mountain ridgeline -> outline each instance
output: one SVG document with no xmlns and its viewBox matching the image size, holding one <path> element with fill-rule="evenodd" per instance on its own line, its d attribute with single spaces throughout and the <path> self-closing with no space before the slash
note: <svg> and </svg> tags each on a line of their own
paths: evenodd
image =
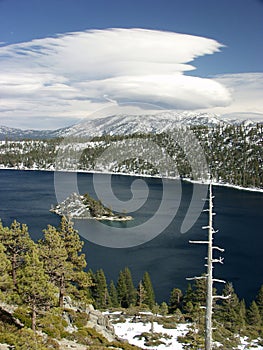
<svg viewBox="0 0 263 350">
<path fill-rule="evenodd" d="M 201 168 L 198 174 L 193 174 L 193 160 L 199 168 L 200 159 L 196 158 L 189 161 L 188 156 L 176 142 L 173 137 L 173 132 L 161 132 L 157 129 L 157 133 L 150 133 L 140 132 L 122 135 L 105 135 L 89 137 L 72 137 L 32 140 L 28 139 L 16 141 L 7 139 L 0 142 L 0 167 L 5 168 L 51 170 L 70 170 L 95 171 L 142 175 L 179 177 L 184 178 L 201 180 L 207 178 L 207 170 Z M 180 129 L 181 139 L 186 139 L 191 129 L 201 146 L 205 156 L 208 167 L 214 181 L 244 187 L 263 188 L 263 124 L 239 124 L 215 123 L 214 126 L 200 125 L 194 125 L 186 127 Z M 166 154 L 176 167 L 166 166 L 165 156 Z M 136 149 L 136 155 L 129 156 L 128 148 Z M 160 149 L 164 159 L 156 155 L 156 147 Z M 173 170 L 177 168 L 178 174 Z M 111 154 L 110 158 L 106 154 Z"/>
</svg>

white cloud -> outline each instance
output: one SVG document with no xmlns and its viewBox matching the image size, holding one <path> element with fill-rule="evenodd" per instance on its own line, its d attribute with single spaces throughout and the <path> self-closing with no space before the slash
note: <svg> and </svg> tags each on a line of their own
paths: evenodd
<svg viewBox="0 0 263 350">
<path fill-rule="evenodd" d="M 230 105 L 226 107 L 217 107 L 210 109 L 211 112 L 218 113 L 227 117 L 233 117 L 241 119 L 246 119 L 248 118 L 256 120 L 263 121 L 263 73 L 241 73 L 237 74 L 229 74 L 219 75 L 214 78 L 219 83 L 225 86 L 231 93 L 232 97 L 232 101 Z"/>
<path fill-rule="evenodd" d="M 222 45 L 216 41 L 208 38 L 175 33 L 141 29 L 110 29 L 70 33 L 51 38 L 38 39 L 28 42 L 4 46 L 0 46 L 0 63 L 1 67 L 0 78 L 0 119 L 15 115 L 20 118 L 31 117 L 41 123 L 41 116 L 52 117 L 62 117 L 80 118 L 101 107 L 113 100 L 120 102 L 134 102 L 155 103 L 166 108 L 191 109 L 210 108 L 229 105 L 231 101 L 230 92 L 221 83 L 220 79 L 215 80 L 185 75 L 184 72 L 195 69 L 190 63 L 197 57 L 218 52 Z"/>
</svg>

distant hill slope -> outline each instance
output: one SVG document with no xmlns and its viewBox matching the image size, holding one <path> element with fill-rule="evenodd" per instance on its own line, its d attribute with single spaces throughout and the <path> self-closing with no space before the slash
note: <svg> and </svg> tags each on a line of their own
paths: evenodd
<svg viewBox="0 0 263 350">
<path fill-rule="evenodd" d="M 31 129 L 27 130 L 17 129 L 19 128 L 13 128 L 2 126 L 0 126 L 0 140 L 4 140 L 7 139 L 11 140 L 34 139 L 34 140 L 55 138 L 58 131 L 58 130 L 52 131 L 54 130 L 35 130 Z"/>
<path fill-rule="evenodd" d="M 0 127 L 0 140 L 5 140 L 6 138 L 14 140 L 29 139 L 44 139 L 69 136 L 87 136 L 89 137 L 106 135 L 125 135 L 137 133 L 159 133 L 171 130 L 177 127 L 186 126 L 195 126 L 199 125 L 213 127 L 223 124 L 238 124 L 242 123 L 238 119 L 232 120 L 220 119 L 217 115 L 209 113 L 183 112 L 163 112 L 156 114 L 126 115 L 114 115 L 101 118 L 88 120 L 88 119 L 72 126 L 55 130 L 26 130 L 4 127 Z M 246 121 L 245 124 L 254 124 L 250 121 Z"/>
</svg>

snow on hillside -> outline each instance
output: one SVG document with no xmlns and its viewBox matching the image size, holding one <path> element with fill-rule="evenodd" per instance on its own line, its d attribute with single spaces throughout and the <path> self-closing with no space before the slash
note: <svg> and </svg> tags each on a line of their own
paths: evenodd
<svg viewBox="0 0 263 350">
<path fill-rule="evenodd" d="M 241 121 L 237 119 L 222 119 L 217 115 L 209 113 L 185 112 L 168 111 L 155 114 L 125 115 L 124 114 L 107 116 L 102 118 L 92 119 L 86 119 L 80 123 L 76 124 L 72 126 L 55 130 L 26 130 L 4 127 L 0 127 L 0 140 L 11 139 L 19 140 L 24 138 L 37 139 L 72 136 L 91 137 L 105 135 L 126 135 L 136 133 L 159 133 L 171 130 L 178 127 L 203 125 L 204 126 L 213 127 L 218 125 L 239 124 L 254 125 L 255 123 L 251 121 Z"/>
<path fill-rule="evenodd" d="M 130 344 L 135 345 L 144 349 L 146 348 L 145 342 L 145 338 L 139 336 L 143 333 L 150 333 L 152 328 L 154 333 L 159 333 L 160 337 L 159 340 L 163 343 L 157 346 L 151 345 L 149 349 L 162 350 L 168 349 L 173 350 L 183 350 L 183 344 L 179 342 L 177 338 L 186 334 L 191 326 L 191 323 L 181 323 L 177 324 L 174 328 L 165 328 L 160 324 L 156 322 L 153 322 L 153 329 L 150 321 L 146 322 L 145 320 L 139 321 L 134 322 L 134 317 L 126 317 L 120 322 L 114 323 L 114 327 L 116 335 L 120 338 L 127 340 Z M 251 349 L 258 350 L 263 350 L 263 347 L 257 345 L 256 340 L 249 343 L 243 338 L 241 338 L 241 345 L 237 346 L 239 350 Z M 119 314 L 118 312 L 112 313 L 105 312 L 104 314 L 108 314 L 113 320 Z M 152 313 L 147 313 L 149 317 Z"/>
<path fill-rule="evenodd" d="M 119 115 L 109 116 L 102 118 L 90 120 L 77 124 L 69 128 L 61 130 L 61 136 L 68 136 L 72 135 L 77 136 L 100 136 L 105 134 L 112 135 L 126 135 L 136 133 L 159 133 L 172 130 L 177 127 L 199 125 L 205 125 L 209 127 L 215 126 L 221 124 L 226 124 L 226 122 L 220 119 L 215 114 L 187 112 L 163 112 L 156 114 L 134 115 Z"/>
</svg>

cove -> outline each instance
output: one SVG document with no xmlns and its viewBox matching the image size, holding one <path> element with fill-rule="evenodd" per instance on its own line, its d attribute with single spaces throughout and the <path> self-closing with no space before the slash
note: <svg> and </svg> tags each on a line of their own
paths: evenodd
<svg viewBox="0 0 263 350">
<path fill-rule="evenodd" d="M 193 185 L 189 183 L 181 183 L 182 197 L 179 204 L 177 213 L 163 232 L 145 243 L 129 248 L 111 248 L 98 245 L 92 241 L 92 235 L 96 236 L 107 233 L 109 225 L 117 225 L 119 229 L 125 231 L 128 225 L 141 227 L 154 215 L 160 204 L 162 198 L 163 186 L 162 179 L 115 175 L 111 177 L 111 185 L 114 195 L 121 200 L 132 200 L 131 186 L 134 181 L 140 179 L 148 186 L 149 193 L 146 198 L 137 198 L 138 203 L 143 202 L 142 206 L 132 214 L 136 220 L 128 223 L 113 223 L 100 225 L 95 221 L 84 222 L 76 221 L 75 226 L 79 231 L 88 230 L 90 239 L 86 239 L 81 235 L 85 243 L 84 250 L 89 268 L 96 270 L 103 267 L 109 283 L 112 278 L 116 282 L 119 271 L 127 265 L 131 270 L 136 285 L 146 270 L 150 273 L 158 301 L 168 300 L 170 291 L 174 287 L 185 289 L 187 285 L 186 277 L 191 277 L 203 273 L 204 269 L 206 250 L 204 246 L 191 245 L 188 241 L 195 239 L 205 239 L 207 233 L 201 228 L 207 224 L 207 214 L 202 213 L 191 229 L 184 234 L 180 234 L 180 228 L 187 211 L 191 197 Z M 252 192 L 214 186 L 213 191 L 215 196 L 214 207 L 216 214 L 214 222 L 215 229 L 220 229 L 215 238 L 215 244 L 225 248 L 224 259 L 224 265 L 216 266 L 215 273 L 218 278 L 222 278 L 233 283 L 234 287 L 240 298 L 245 298 L 248 302 L 254 298 L 263 281 L 262 247 L 263 243 L 262 227 L 263 211 L 263 193 Z M 48 224 L 59 225 L 59 217 L 49 212 L 51 205 L 57 202 L 53 172 L 35 171 L 0 170 L 0 216 L 4 225 L 8 225 L 15 219 L 28 225 L 32 238 L 36 240 L 42 237 L 42 231 Z M 79 192 L 88 191 L 96 197 L 93 184 L 93 175 L 81 173 L 77 176 Z M 166 180 L 168 188 L 175 186 L 176 180 Z M 71 174 L 65 174 L 65 189 L 70 179 Z M 142 230 L 141 235 L 149 234 Z M 100 181 L 104 182 L 103 174 Z"/>
</svg>

